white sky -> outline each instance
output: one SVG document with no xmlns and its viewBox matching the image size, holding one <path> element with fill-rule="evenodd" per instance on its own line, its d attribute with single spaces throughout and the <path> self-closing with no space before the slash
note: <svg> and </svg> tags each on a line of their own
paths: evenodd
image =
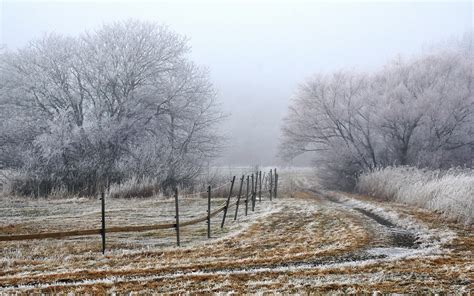
<svg viewBox="0 0 474 296">
<path fill-rule="evenodd" d="M 197 63 L 208 67 L 225 111 L 232 114 L 224 126 L 231 141 L 221 163 L 228 164 L 270 164 L 275 162 L 281 120 L 286 112 L 289 99 L 299 83 L 312 74 L 319 72 L 329 72 L 344 68 L 363 70 L 375 70 L 396 54 L 412 55 L 421 51 L 424 46 L 458 36 L 473 28 L 473 6 L 472 2 L 409 2 L 289 1 L 146 1 L 53 1 L 45 2 L 0 0 L 0 42 L 12 49 L 22 46 L 32 39 L 39 37 L 45 32 L 52 32 L 75 35 L 104 23 L 131 18 L 151 20 L 166 24 L 175 31 L 189 37 L 192 48 L 192 59 Z"/>
</svg>

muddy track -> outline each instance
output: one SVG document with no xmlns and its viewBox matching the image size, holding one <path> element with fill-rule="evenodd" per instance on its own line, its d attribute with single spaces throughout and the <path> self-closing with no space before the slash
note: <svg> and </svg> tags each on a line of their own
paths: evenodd
<svg viewBox="0 0 474 296">
<path fill-rule="evenodd" d="M 388 247 L 417 248 L 420 243 L 417 239 L 416 234 L 415 234 L 408 230 L 396 225 L 395 223 L 368 210 L 346 204 L 336 197 L 322 191 L 311 189 L 307 189 L 307 190 L 324 198 L 328 201 L 335 204 L 335 206 L 341 207 L 350 210 L 354 210 L 361 214 L 361 217 L 367 220 L 367 218 L 373 221 L 371 221 L 367 221 L 368 226 L 372 222 L 376 222 L 378 225 L 376 232 L 372 233 L 374 238 L 379 241 L 383 241 L 384 237 L 388 238 L 388 243 L 384 246 Z"/>
<path fill-rule="evenodd" d="M 285 291 L 289 292 L 338 290 L 348 286 L 357 287 L 363 284 L 371 288 L 373 276 L 383 283 L 388 291 L 397 291 L 395 286 L 406 281 L 405 289 L 419 280 L 429 283 L 436 283 L 438 275 L 420 272 L 420 277 L 413 277 L 415 261 L 399 265 L 398 261 L 425 253 L 432 258 L 433 254 L 419 244 L 417 233 L 405 228 L 392 220 L 358 204 L 353 204 L 337 196 L 313 190 L 306 190 L 296 194 L 294 198 L 281 199 L 274 202 L 280 209 L 269 215 L 258 218 L 250 225 L 235 235 L 189 248 L 110 256 L 99 262 L 84 258 L 74 258 L 74 265 L 66 260 L 63 265 L 53 268 L 37 260 L 31 267 L 18 269 L 10 268 L 8 275 L 0 278 L 0 293 L 19 292 L 100 292 L 159 291 L 163 293 L 198 293 L 218 291 L 247 293 L 267 291 Z M 461 287 L 471 285 L 470 279 L 455 282 L 448 278 L 444 283 L 449 287 L 452 282 Z M 383 266 L 384 270 L 395 269 L 386 276 L 378 274 L 378 266 Z M 76 265 L 89 266 L 89 270 L 73 270 Z M 48 272 L 44 274 L 40 271 L 47 268 Z"/>
</svg>

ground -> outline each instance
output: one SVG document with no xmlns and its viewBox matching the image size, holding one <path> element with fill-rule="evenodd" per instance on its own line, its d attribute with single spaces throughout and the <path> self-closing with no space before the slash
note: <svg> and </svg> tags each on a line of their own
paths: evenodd
<svg viewBox="0 0 474 296">
<path fill-rule="evenodd" d="M 240 209 L 238 220 L 234 221 L 235 208 L 231 210 L 224 229 L 219 228 L 221 214 L 212 223 L 212 239 L 206 239 L 206 223 L 182 229 L 183 247 L 174 247 L 175 234 L 174 230 L 116 234 L 108 236 L 108 249 L 105 255 L 100 254 L 100 237 L 93 236 L 67 239 L 17 242 L 0 242 L 1 261 L 0 282 L 0 293 L 32 292 L 63 293 L 135 292 L 146 294 L 157 292 L 174 294 L 185 293 L 195 294 L 220 292 L 241 294 L 252 293 L 356 293 L 360 292 L 405 293 L 469 293 L 474 291 L 474 237 L 472 228 L 444 220 L 436 213 L 399 204 L 378 202 L 371 198 L 343 193 L 313 190 L 305 180 L 299 180 L 272 202 L 266 196 L 247 217 Z M 11 199 L 2 203 L 1 215 L 6 218 L 0 225 L 0 234 L 60 229 L 74 225 L 84 227 L 97 220 L 96 201 L 76 200 L 72 206 L 65 201 L 32 200 L 30 206 L 17 206 Z M 155 199 L 129 201 L 110 201 L 109 223 L 114 225 L 127 224 L 141 224 L 156 220 L 159 215 L 170 217 L 173 208 L 172 201 Z M 205 213 L 205 199 L 193 197 L 182 201 L 181 207 L 185 210 L 184 219 Z M 213 206 L 220 204 L 223 200 L 215 199 Z M 84 210 L 73 216 L 69 211 L 76 213 L 80 208 Z M 30 213 L 34 207 L 39 213 Z M 62 223 L 53 218 L 61 217 Z"/>
</svg>

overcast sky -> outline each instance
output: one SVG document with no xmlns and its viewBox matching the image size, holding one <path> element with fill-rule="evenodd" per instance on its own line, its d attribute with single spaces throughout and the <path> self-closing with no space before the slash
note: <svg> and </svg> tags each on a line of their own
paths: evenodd
<svg viewBox="0 0 474 296">
<path fill-rule="evenodd" d="M 225 111 L 231 114 L 224 127 L 229 138 L 229 146 L 222 160 L 222 164 L 274 164 L 279 138 L 279 129 L 291 96 L 299 83 L 312 74 L 320 72 L 326 73 L 343 68 L 362 70 L 375 70 L 397 54 L 409 56 L 420 52 L 424 46 L 461 35 L 473 27 L 473 6 L 471 1 L 461 2 L 359 2 L 337 1 L 328 2 L 312 1 L 160 1 L 141 2 L 137 1 L 67 1 L 32 2 L 0 0 L 1 20 L 0 42 L 13 49 L 23 46 L 30 40 L 39 37 L 46 32 L 52 32 L 75 35 L 105 23 L 132 18 L 156 21 L 167 25 L 174 30 L 189 37 L 192 48 L 192 59 L 197 63 L 208 67 Z"/>
</svg>

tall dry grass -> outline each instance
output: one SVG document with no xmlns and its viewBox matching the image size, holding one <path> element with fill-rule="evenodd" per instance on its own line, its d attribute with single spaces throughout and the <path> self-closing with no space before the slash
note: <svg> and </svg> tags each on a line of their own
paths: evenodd
<svg viewBox="0 0 474 296">
<path fill-rule="evenodd" d="M 147 177 L 142 178 L 132 177 L 124 182 L 120 184 L 111 184 L 108 193 L 109 197 L 116 198 L 129 198 L 146 197 L 150 197 L 156 195 L 160 193 L 159 180 Z"/>
<path fill-rule="evenodd" d="M 474 224 L 474 171 L 469 169 L 451 169 L 446 171 L 436 170 L 425 170 L 412 167 L 389 167 L 362 174 L 358 179 L 356 189 L 358 192 L 367 194 L 385 200 L 392 200 L 433 210 L 440 212 L 447 218 L 453 219 L 466 224 Z"/>
</svg>

